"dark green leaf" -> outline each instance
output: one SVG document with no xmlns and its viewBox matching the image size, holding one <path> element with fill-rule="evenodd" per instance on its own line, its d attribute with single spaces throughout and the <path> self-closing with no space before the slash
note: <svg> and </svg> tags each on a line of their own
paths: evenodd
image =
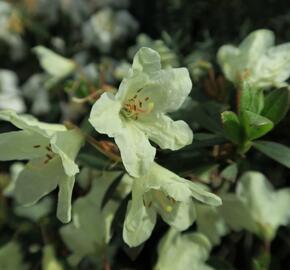
<svg viewBox="0 0 290 270">
<path fill-rule="evenodd" d="M 196 122 L 197 123 L 202 127 L 214 133 L 221 133 L 222 131 L 222 127 L 221 122 L 219 118 L 220 112 L 221 114 L 223 107 L 222 109 L 221 105 L 214 102 L 207 102 L 202 104 L 198 103 L 195 105 L 192 111 L 192 121 Z"/>
<path fill-rule="evenodd" d="M 217 270 L 234 270 L 233 266 L 231 265 L 230 264 L 230 263 L 219 257 L 212 257 L 208 260 L 208 264 L 209 264 Z"/>
<path fill-rule="evenodd" d="M 271 92 L 266 96 L 264 108 L 261 114 L 271 120 L 276 124 L 283 119 L 287 112 L 289 108 L 289 90 L 285 88 L 281 88 L 283 89 L 278 89 Z"/>
<path fill-rule="evenodd" d="M 230 140 L 236 144 L 240 144 L 242 140 L 242 132 L 239 119 L 237 115 L 233 112 L 229 111 L 226 111 L 221 114 L 221 116 L 225 134 L 226 137 Z"/>
<path fill-rule="evenodd" d="M 289 168 L 290 168 L 290 148 L 286 146 L 275 142 L 265 141 L 255 141 L 253 145 L 255 148 L 264 154 L 276 161 Z"/>
<path fill-rule="evenodd" d="M 203 148 L 213 146 L 219 144 L 225 143 L 226 142 L 225 138 L 221 135 L 216 134 L 204 133 L 194 133 L 194 139 L 192 143 L 188 148 L 193 149 Z M 187 150 L 187 148 L 183 149 L 186 150 Z"/>
<path fill-rule="evenodd" d="M 77 162 L 81 165 L 88 166 L 88 167 L 100 170 L 104 170 L 105 168 L 109 168 L 112 163 L 112 161 L 106 157 L 102 155 L 95 155 L 84 153 L 80 153 L 77 158 Z M 109 169 L 111 170 L 120 170 L 120 168 L 119 166 L 115 166 L 112 168 Z"/>
</svg>

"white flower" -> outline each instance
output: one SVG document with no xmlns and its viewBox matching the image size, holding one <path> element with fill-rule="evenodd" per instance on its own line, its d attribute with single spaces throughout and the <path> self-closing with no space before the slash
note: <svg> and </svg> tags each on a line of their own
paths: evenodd
<svg viewBox="0 0 290 270">
<path fill-rule="evenodd" d="M 149 238 L 154 228 L 158 213 L 166 223 L 180 231 L 186 230 L 194 221 L 196 217 L 196 209 L 193 199 L 197 200 L 208 205 L 217 206 L 221 204 L 220 198 L 213 194 L 204 190 L 196 184 L 180 177 L 172 172 L 154 162 L 149 173 L 133 181 L 132 192 L 132 200 L 129 202 L 123 229 L 123 237 L 126 243 L 130 246 L 137 246 Z"/>
<path fill-rule="evenodd" d="M 274 34 L 271 30 L 262 29 L 253 32 L 246 37 L 238 48 L 231 45 L 225 45 L 220 48 L 217 55 L 218 61 L 222 68 L 227 79 L 237 84 L 242 80 L 246 80 L 250 83 L 258 87 L 264 88 L 285 86 L 286 85 L 285 81 L 290 77 L 290 43 L 285 43 L 274 47 Z"/>
<path fill-rule="evenodd" d="M 18 79 L 14 72 L 7 70 L 0 70 L 0 110 L 3 109 L 11 109 L 19 113 L 25 112 L 26 108 L 25 104 L 21 95 L 20 89 L 18 87 Z"/>
<path fill-rule="evenodd" d="M 135 33 L 138 28 L 138 24 L 134 18 L 126 10 L 114 11 L 110 8 L 103 8 L 91 17 L 89 21 L 84 25 L 83 29 L 83 33 L 84 39 L 87 44 L 96 46 L 100 51 L 105 52 L 109 52 L 115 42 L 119 40 L 123 40 L 129 36 Z"/>
<path fill-rule="evenodd" d="M 193 135 L 191 130 L 187 124 L 183 121 L 174 121 L 165 114 L 171 112 L 178 110 L 181 106 L 191 90 L 192 84 L 187 69 L 183 68 L 169 69 L 161 69 L 160 58 L 159 54 L 153 50 L 145 47 L 140 49 L 134 58 L 132 68 L 128 77 L 124 78 L 116 95 L 109 93 L 104 93 L 94 105 L 91 112 L 89 120 L 97 131 L 114 138 L 120 150 L 122 159 L 126 170 L 133 176 L 137 177 L 145 173 L 152 164 L 155 156 L 156 149 L 150 144 L 148 138 L 164 149 L 177 150 L 192 142 Z"/>
<path fill-rule="evenodd" d="M 57 83 L 61 80 L 70 75 L 76 70 L 76 66 L 75 62 L 62 56 L 43 46 L 37 46 L 33 48 L 33 50 L 39 59 L 40 63 L 42 67 L 47 73 L 49 75 L 49 79 L 47 80 L 46 85 L 49 88 L 56 84 Z"/>
<path fill-rule="evenodd" d="M 59 186 L 57 215 L 60 220 L 64 222 L 69 222 L 71 217 L 71 199 L 75 178 L 75 174 L 79 172 L 78 166 L 75 164 L 74 160 L 83 142 L 83 138 L 74 130 L 69 130 L 63 125 L 43 123 L 31 116 L 26 115 L 20 116 L 14 112 L 6 110 L 0 112 L 0 119 L 10 122 L 21 130 L 4 133 L 0 134 L 0 160 L 30 160 L 19 174 L 15 183 L 14 194 L 17 201 L 26 205 L 31 205 L 37 202 L 41 198 Z"/>
</svg>

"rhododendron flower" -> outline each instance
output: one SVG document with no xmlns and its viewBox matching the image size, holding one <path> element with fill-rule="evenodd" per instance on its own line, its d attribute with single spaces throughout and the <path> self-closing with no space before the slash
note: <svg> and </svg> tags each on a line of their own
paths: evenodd
<svg viewBox="0 0 290 270">
<path fill-rule="evenodd" d="M 159 214 L 166 223 L 180 231 L 186 230 L 194 221 L 196 217 L 196 211 L 193 199 L 194 199 L 209 205 L 217 206 L 221 204 L 220 198 L 213 194 L 205 190 L 196 184 L 180 177 L 154 162 L 149 173 L 139 178 L 134 180 L 132 188 L 132 199 L 129 203 L 123 228 L 123 237 L 126 243 L 130 246 L 137 246 L 149 238 L 153 230 L 156 223 L 157 214 Z M 125 177 L 129 177 L 127 174 Z"/>
<path fill-rule="evenodd" d="M 153 162 L 155 155 L 156 149 L 149 143 L 149 139 L 158 145 L 163 149 L 177 150 L 192 142 L 193 135 L 191 130 L 187 124 L 183 121 L 174 121 L 165 114 L 175 111 L 179 109 L 191 91 L 192 85 L 187 69 L 183 68 L 177 68 L 161 69 L 160 57 L 157 52 L 149 48 L 143 47 L 137 53 L 134 58 L 133 64 L 128 76 L 123 80 L 116 95 L 109 93 L 104 93 L 99 100 L 97 100 L 92 109 L 89 121 L 98 132 L 102 133 L 114 138 L 120 150 L 123 163 L 126 169 L 130 175 L 137 177 L 145 173 L 149 169 Z"/>
<path fill-rule="evenodd" d="M 19 174 L 16 180 L 14 192 L 15 197 L 18 202 L 27 205 L 36 203 L 41 198 L 59 186 L 57 215 L 60 220 L 64 222 L 70 221 L 71 217 L 71 199 L 75 178 L 75 174 L 79 172 L 78 166 L 75 164 L 74 160 L 83 142 L 82 137 L 74 130 L 69 130 L 63 125 L 43 123 L 31 116 L 24 115 L 20 116 L 12 111 L 5 110 L 0 112 L 0 119 L 10 122 L 21 130 L 10 132 L 0 134 L 0 160 L 30 160 L 25 167 Z"/>
</svg>

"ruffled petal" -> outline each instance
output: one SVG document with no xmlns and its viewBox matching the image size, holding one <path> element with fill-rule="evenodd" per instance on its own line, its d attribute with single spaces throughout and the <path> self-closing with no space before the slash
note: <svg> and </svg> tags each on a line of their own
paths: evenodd
<svg viewBox="0 0 290 270">
<path fill-rule="evenodd" d="M 115 137 L 122 130 L 124 126 L 120 113 L 121 107 L 121 103 L 117 100 L 113 94 L 109 93 L 104 93 L 96 102 L 93 106 L 90 115 L 89 121 L 92 125 L 99 133 L 106 134 L 110 137 Z"/>
<path fill-rule="evenodd" d="M 183 147 L 192 143 L 193 137 L 193 133 L 189 126 L 183 121 L 174 121 L 169 117 L 163 114 L 158 114 L 145 118 L 141 119 L 136 123 L 141 130 L 145 132 L 145 133 L 149 138 L 151 140 L 157 144 L 163 149 L 177 150 Z"/>
<path fill-rule="evenodd" d="M 185 68 L 171 68 L 158 71 L 150 75 L 150 80 L 143 87 L 139 93 L 137 99 L 152 104 L 152 112 L 172 112 L 178 110 L 184 102 L 190 92 L 192 88 L 192 84 L 188 70 Z"/>
</svg>

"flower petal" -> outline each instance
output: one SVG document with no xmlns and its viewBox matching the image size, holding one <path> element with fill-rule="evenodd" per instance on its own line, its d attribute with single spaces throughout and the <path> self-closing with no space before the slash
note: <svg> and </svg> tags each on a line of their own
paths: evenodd
<svg viewBox="0 0 290 270">
<path fill-rule="evenodd" d="M 260 87 L 265 87 L 274 86 L 279 87 L 285 85 L 284 81 L 288 79 L 290 75 L 290 43 L 287 43 L 271 48 L 260 58 L 256 65 L 253 76 L 253 82 L 257 84 Z"/>
<path fill-rule="evenodd" d="M 138 177 L 146 173 L 152 164 L 156 153 L 156 149 L 150 144 L 145 134 L 133 125 L 129 123 L 127 123 L 126 127 L 121 130 L 123 131 L 115 136 L 115 141 L 119 148 L 121 155 L 123 163 L 125 167 L 129 174 L 135 177 Z"/>
<path fill-rule="evenodd" d="M 56 153 L 60 155 L 65 172 L 68 176 L 72 176 L 79 172 L 79 169 L 77 165 L 74 161 L 76 156 L 80 149 L 83 143 L 83 139 L 81 135 L 75 130 L 69 130 L 67 131 L 61 132 L 57 132 L 51 140 L 51 147 L 54 153 Z"/>
<path fill-rule="evenodd" d="M 56 156 L 46 164 L 43 159 L 35 159 L 29 162 L 26 166 L 20 173 L 16 181 L 15 188 L 15 197 L 18 202 L 25 205 L 31 205 L 35 203 L 44 196 L 51 192 L 59 185 L 59 197 L 57 211 L 57 215 L 60 220 L 64 222 L 70 221 L 70 213 L 71 205 L 70 207 L 71 195 L 74 182 L 74 177 L 69 177 L 65 174 L 60 157 Z"/>
<path fill-rule="evenodd" d="M 0 111 L 0 119 L 12 123 L 12 124 L 20 129 L 26 130 L 31 132 L 35 132 L 46 137 L 50 137 L 51 136 L 57 131 L 65 131 L 66 129 L 67 128 L 63 125 L 57 124 L 49 124 L 38 121 L 37 119 L 30 115 L 19 115 L 15 112 L 11 110 L 2 110 L 4 111 Z"/>
<path fill-rule="evenodd" d="M 227 79 L 235 83 L 236 83 L 240 80 L 242 76 L 251 76 L 254 71 L 254 67 L 257 63 L 258 59 L 274 44 L 274 35 L 272 31 L 264 29 L 262 29 L 253 32 L 244 39 L 238 48 L 234 46 L 230 45 L 225 45 L 220 48 L 217 54 L 218 61 L 222 68 L 225 74 Z"/>
<path fill-rule="evenodd" d="M 218 50 L 217 57 L 218 62 L 222 69 L 225 76 L 228 80 L 232 82 L 236 82 L 240 79 L 241 73 L 245 68 L 245 63 L 241 63 L 240 60 L 241 54 L 240 49 L 231 45 L 224 45 Z"/>
<path fill-rule="evenodd" d="M 180 177 L 174 173 L 154 162 L 149 173 L 142 178 L 144 186 L 145 191 L 149 191 L 150 189 L 154 189 L 159 190 L 173 198 L 177 201 L 190 203 L 192 197 L 206 204 L 210 205 L 217 206 L 221 205 L 221 199 L 217 196 L 205 190 L 200 186 L 190 181 Z"/>
<path fill-rule="evenodd" d="M 30 205 L 35 203 L 41 198 L 49 193 L 57 187 L 58 183 L 61 179 L 67 177 L 64 173 L 60 158 L 56 157 L 45 164 L 43 159 L 35 159 L 29 162 L 25 167 L 20 173 L 16 181 L 15 186 L 15 196 L 17 201 L 22 204 L 26 205 Z"/>
<path fill-rule="evenodd" d="M 196 212 L 194 202 L 187 203 L 181 202 L 175 202 L 175 206 L 173 208 L 171 212 L 165 211 L 159 211 L 159 213 L 164 221 L 171 226 L 180 231 L 186 230 L 189 226 L 191 226 L 194 221 L 196 218 Z"/>
<path fill-rule="evenodd" d="M 45 148 L 49 143 L 48 139 L 40 135 L 33 133 L 25 131 L 16 131 L 10 132 L 0 134 L 0 160 L 4 161 L 5 160 L 19 160 L 37 158 L 45 155 L 46 150 Z"/>
<path fill-rule="evenodd" d="M 203 188 L 196 184 L 190 181 L 187 181 L 187 184 L 190 189 L 192 193 L 192 196 L 199 201 L 209 205 L 215 206 L 219 206 L 222 204 L 222 200 L 217 196 L 212 193 L 205 190 Z"/>
<path fill-rule="evenodd" d="M 169 117 L 163 114 L 157 114 L 149 117 L 142 118 L 136 123 L 140 129 L 146 133 L 152 141 L 159 145 L 162 149 L 166 149 L 177 150 L 183 147 L 192 143 L 193 135 L 192 131 L 188 125 L 183 121 L 174 121 Z"/>
<path fill-rule="evenodd" d="M 132 201 L 130 201 L 128 205 L 124 224 L 123 229 L 123 238 L 126 243 L 131 247 L 138 246 L 149 238 L 151 234 L 156 223 L 156 212 L 151 208 L 146 208 L 143 203 L 143 191 L 141 186 L 136 179 L 133 185 L 132 196 Z"/>
<path fill-rule="evenodd" d="M 139 94 L 139 99 L 144 99 L 153 104 L 153 112 L 172 112 L 178 110 L 184 102 L 190 92 L 192 88 L 192 84 L 188 70 L 185 68 L 171 68 L 169 69 L 161 70 L 154 73 L 150 75 L 150 82 L 146 83 L 142 90 Z"/>
<path fill-rule="evenodd" d="M 155 72 L 161 69 L 161 61 L 159 53 L 154 50 L 147 47 L 141 47 L 138 52 L 135 54 L 132 67 L 133 71 L 141 71 L 146 73 L 150 73 Z"/>
<path fill-rule="evenodd" d="M 68 223 L 71 219 L 71 205 L 72 193 L 75 181 L 75 178 L 72 176 L 68 176 L 60 179 L 60 182 L 58 183 L 59 187 L 58 201 L 57 206 L 57 215 L 58 219 L 64 223 Z"/>
<path fill-rule="evenodd" d="M 74 71 L 76 67 L 75 63 L 73 61 L 62 56 L 57 54 L 51 50 L 43 46 L 37 46 L 33 48 L 33 50 L 39 59 L 40 62 L 43 69 L 49 74 L 56 77 L 60 78 L 64 77 L 68 75 Z"/>
<path fill-rule="evenodd" d="M 116 136 L 122 129 L 124 125 L 120 116 L 121 104 L 115 97 L 112 93 L 104 93 L 96 102 L 93 106 L 90 115 L 89 121 L 92 125 L 99 133 L 106 134 L 110 137 Z"/>
<path fill-rule="evenodd" d="M 239 47 L 239 48 L 243 54 L 247 59 L 247 62 L 251 65 L 255 63 L 259 57 L 260 57 L 266 52 L 268 48 L 272 47 L 274 44 L 275 37 L 273 32 L 269 30 L 265 29 L 261 29 L 253 32 L 246 37 L 242 42 Z"/>
<path fill-rule="evenodd" d="M 132 73 L 128 76 L 123 79 L 116 94 L 116 99 L 120 101 L 120 102 L 124 102 L 127 99 L 129 99 L 134 96 L 137 92 L 138 91 L 146 86 L 146 84 L 150 82 L 150 78 L 148 74 L 142 72 L 138 72 L 136 73 Z"/>
</svg>

